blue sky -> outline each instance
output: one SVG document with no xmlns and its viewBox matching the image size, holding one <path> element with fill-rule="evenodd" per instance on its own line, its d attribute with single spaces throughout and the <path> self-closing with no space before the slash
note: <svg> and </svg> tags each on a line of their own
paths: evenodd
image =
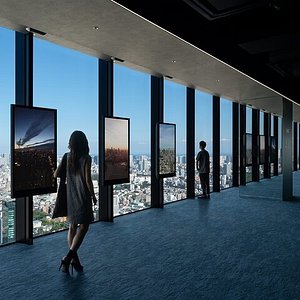
<svg viewBox="0 0 300 300">
<path fill-rule="evenodd" d="M 174 149 L 174 139 L 175 129 L 174 125 L 166 124 L 160 124 L 159 131 L 160 129 L 159 137 L 160 135 L 160 139 L 159 146 L 160 150 L 170 150 Z"/>
<path fill-rule="evenodd" d="M 58 109 L 58 144 L 58 154 L 68 151 L 68 140 L 71 133 L 75 130 L 81 130 L 85 132 L 89 141 L 91 154 L 97 154 L 98 128 L 98 60 L 93 57 L 34 38 L 34 105 Z M 116 64 L 114 68 L 114 116 L 131 118 L 131 140 L 130 145 L 132 154 L 150 154 L 150 75 Z M 0 87 L 1 95 L 0 110 L 1 114 L 0 121 L 1 130 L 0 153 L 9 153 L 10 123 L 10 104 L 14 102 L 14 32 L 0 27 L 0 42 L 1 46 L 0 65 Z M 186 107 L 185 103 L 186 87 L 165 79 L 164 92 L 165 101 L 164 106 L 164 122 L 176 123 L 177 155 L 186 155 Z M 204 92 L 196 91 L 196 132 L 195 151 L 198 152 L 198 142 L 204 139 L 207 143 L 207 150 L 212 154 L 212 96 Z M 231 102 L 221 99 L 221 154 L 231 154 L 232 129 L 229 121 L 231 117 Z M 250 128 L 250 120 L 248 119 L 246 128 Z M 247 111 L 247 117 L 251 114 Z"/>
</svg>

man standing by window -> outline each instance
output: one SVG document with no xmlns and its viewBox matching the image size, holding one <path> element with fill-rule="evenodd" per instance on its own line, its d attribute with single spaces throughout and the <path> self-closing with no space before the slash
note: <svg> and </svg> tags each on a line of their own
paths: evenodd
<svg viewBox="0 0 300 300">
<path fill-rule="evenodd" d="M 207 150 L 205 150 L 206 146 L 206 142 L 204 141 L 200 141 L 199 146 L 200 150 L 196 157 L 197 169 L 199 173 L 200 180 L 201 186 L 203 193 L 204 194 L 199 197 L 207 199 L 211 196 L 208 195 L 210 194 L 209 187 L 209 176 L 210 168 L 209 163 L 210 165 L 209 158 L 209 154 Z"/>
</svg>

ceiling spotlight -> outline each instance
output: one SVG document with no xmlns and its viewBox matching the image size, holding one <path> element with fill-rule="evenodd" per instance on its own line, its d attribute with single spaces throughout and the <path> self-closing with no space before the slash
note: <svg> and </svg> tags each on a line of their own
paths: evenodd
<svg viewBox="0 0 300 300">
<path fill-rule="evenodd" d="M 176 60 L 172 60 L 172 63 L 176 63 L 177 61 Z"/>
<path fill-rule="evenodd" d="M 111 57 L 112 62 L 113 61 L 124 62 L 124 60 L 116 57 Z"/>
<path fill-rule="evenodd" d="M 97 26 L 93 26 L 94 31 L 95 30 L 99 30 L 99 27 Z"/>
<path fill-rule="evenodd" d="M 26 31 L 31 33 L 35 35 L 36 34 L 43 36 L 47 34 L 46 33 L 36 29 L 30 27 L 26 27 L 25 29 Z"/>
</svg>

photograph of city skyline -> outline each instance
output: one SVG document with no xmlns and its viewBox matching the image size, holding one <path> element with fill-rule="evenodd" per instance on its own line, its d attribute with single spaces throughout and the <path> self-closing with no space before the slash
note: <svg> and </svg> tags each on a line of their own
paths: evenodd
<svg viewBox="0 0 300 300">
<path fill-rule="evenodd" d="M 56 110 L 36 108 L 28 108 L 20 106 L 12 105 L 12 139 L 13 143 L 12 156 L 12 190 L 11 188 L 12 197 L 17 197 L 40 194 L 52 192 L 56 192 L 56 180 L 52 177 L 56 167 Z"/>
<path fill-rule="evenodd" d="M 252 134 L 250 134 L 246 133 L 246 144 L 245 142 L 246 146 L 246 166 L 251 165 L 252 165 Z"/>
<path fill-rule="evenodd" d="M 160 123 L 159 126 L 159 175 L 165 177 L 170 177 L 176 175 L 176 141 L 175 143 L 176 137 L 176 124 Z"/>
<path fill-rule="evenodd" d="M 260 153 L 259 162 L 260 164 L 264 164 L 265 162 L 265 137 L 264 135 L 260 135 Z"/>
<path fill-rule="evenodd" d="M 104 177 L 106 185 L 107 184 L 124 183 L 129 181 L 129 119 L 123 118 L 114 118 L 106 117 L 105 120 L 105 173 Z"/>
</svg>

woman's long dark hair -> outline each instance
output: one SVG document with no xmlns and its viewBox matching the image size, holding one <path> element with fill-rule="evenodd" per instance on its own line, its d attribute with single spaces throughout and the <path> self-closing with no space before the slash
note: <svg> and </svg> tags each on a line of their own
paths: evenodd
<svg viewBox="0 0 300 300">
<path fill-rule="evenodd" d="M 69 161 L 71 170 L 77 172 L 79 168 L 79 160 L 81 157 L 89 154 L 89 148 L 87 139 L 85 135 L 82 131 L 74 131 L 71 135 L 69 141 L 70 156 Z"/>
</svg>

